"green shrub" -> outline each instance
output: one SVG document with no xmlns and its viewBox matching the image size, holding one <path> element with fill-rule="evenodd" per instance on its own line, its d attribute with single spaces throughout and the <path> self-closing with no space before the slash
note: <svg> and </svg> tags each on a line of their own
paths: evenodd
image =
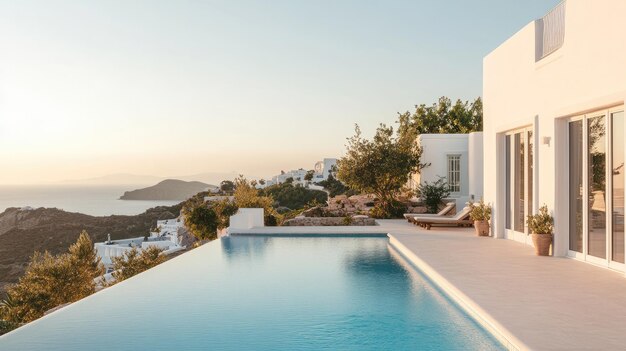
<svg viewBox="0 0 626 351">
<path fill-rule="evenodd" d="M 338 195 L 343 195 L 350 196 L 359 194 L 359 192 L 352 189 L 348 187 L 334 177 L 330 174 L 327 180 L 321 181 L 316 184 L 322 186 L 329 192 L 330 197 L 334 197 Z"/>
<path fill-rule="evenodd" d="M 309 203 L 326 203 L 328 195 L 324 191 L 308 189 L 300 185 L 294 185 L 291 183 L 283 183 L 270 186 L 260 191 L 260 195 L 268 196 L 274 198 L 274 207 L 286 207 L 293 210 L 305 208 Z"/>
<path fill-rule="evenodd" d="M 491 218 L 491 207 L 487 204 L 481 199 L 477 206 L 476 203 L 469 203 L 470 211 L 470 216 L 471 220 L 476 221 L 489 221 Z"/>
<path fill-rule="evenodd" d="M 14 323 L 9 323 L 11 322 L 5 321 L 0 319 L 0 335 L 2 335 L 18 327 L 18 325 Z"/>
<path fill-rule="evenodd" d="M 41 317 L 45 312 L 57 306 L 79 300 L 95 292 L 96 284 L 95 279 L 105 272 L 88 234 L 83 230 L 75 244 L 71 245 L 67 254 L 53 255 L 48 252 L 40 253 L 35 251 L 24 274 L 17 283 L 8 287 L 5 300 L 0 301 L 0 329 L 9 329 L 34 320 Z"/>
<path fill-rule="evenodd" d="M 538 234 L 548 234 L 548 235 L 553 233 L 553 217 L 549 213 L 546 205 L 544 205 L 539 209 L 539 213 L 532 215 L 527 215 L 527 224 L 529 229 L 529 233 Z"/>
<path fill-rule="evenodd" d="M 449 187 L 444 177 L 440 177 L 436 182 L 430 183 L 426 181 L 417 187 L 417 194 L 422 200 L 426 206 L 428 213 L 438 213 L 439 206 L 443 199 L 450 195 Z"/>
<path fill-rule="evenodd" d="M 150 246 L 140 252 L 137 248 L 133 248 L 120 256 L 112 257 L 113 271 L 112 275 L 115 280 L 113 284 L 129 278 L 155 266 L 165 261 L 166 260 L 165 255 L 162 254 L 163 249 L 154 246 Z"/>
<path fill-rule="evenodd" d="M 406 213 L 407 206 L 399 201 L 393 201 L 389 206 L 383 207 L 381 203 L 377 203 L 372 209 L 370 209 L 369 215 L 374 218 L 381 219 L 385 219 L 402 218 L 404 213 Z"/>
<path fill-rule="evenodd" d="M 264 217 L 264 222 L 265 226 L 277 226 L 279 222 L 279 221 L 277 216 L 273 214 L 266 214 Z"/>
</svg>

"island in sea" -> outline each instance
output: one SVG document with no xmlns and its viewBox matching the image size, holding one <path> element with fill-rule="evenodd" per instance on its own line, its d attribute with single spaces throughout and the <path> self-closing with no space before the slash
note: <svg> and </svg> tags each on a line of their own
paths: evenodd
<svg viewBox="0 0 626 351">
<path fill-rule="evenodd" d="M 213 191 L 217 189 L 216 186 L 196 181 L 185 181 L 174 179 L 168 179 L 162 181 L 155 185 L 149 187 L 125 192 L 120 198 L 122 200 L 147 200 L 152 201 L 156 200 L 160 201 L 171 200 L 185 200 L 194 195 L 200 192 L 207 191 Z"/>
</svg>

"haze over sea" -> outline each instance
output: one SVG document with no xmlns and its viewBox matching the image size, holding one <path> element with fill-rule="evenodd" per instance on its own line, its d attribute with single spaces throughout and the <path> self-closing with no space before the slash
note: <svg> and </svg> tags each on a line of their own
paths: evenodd
<svg viewBox="0 0 626 351">
<path fill-rule="evenodd" d="M 143 212 L 149 208 L 162 205 L 169 206 L 179 203 L 179 201 L 153 201 L 119 200 L 120 196 L 126 191 L 144 187 L 136 185 L 10 185 L 0 185 L 0 213 L 11 207 L 19 207 L 30 206 L 34 208 L 43 207 L 55 207 L 70 212 L 77 212 L 96 216 L 119 215 L 135 215 Z"/>
</svg>

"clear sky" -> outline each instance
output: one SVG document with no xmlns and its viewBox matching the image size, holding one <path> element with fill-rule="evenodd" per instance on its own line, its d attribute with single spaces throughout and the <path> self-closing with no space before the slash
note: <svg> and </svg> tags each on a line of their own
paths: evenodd
<svg viewBox="0 0 626 351">
<path fill-rule="evenodd" d="M 284 169 L 311 168 L 316 160 L 342 155 L 346 138 L 352 134 L 355 122 L 368 134 L 381 122 L 393 123 L 397 112 L 412 109 L 415 104 L 432 103 L 441 95 L 468 100 L 481 95 L 482 58 L 519 29 L 557 4 L 559 0 L 355 1 L 100 1 L 0 0 L 0 184 L 55 182 L 66 179 L 90 178 L 113 173 L 147 174 L 161 176 L 234 171 L 264 178 Z"/>
</svg>

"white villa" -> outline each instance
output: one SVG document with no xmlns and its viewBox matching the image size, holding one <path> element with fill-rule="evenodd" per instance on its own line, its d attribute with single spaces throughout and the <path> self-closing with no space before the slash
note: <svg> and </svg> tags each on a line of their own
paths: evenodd
<svg viewBox="0 0 626 351">
<path fill-rule="evenodd" d="M 483 195 L 483 136 L 482 131 L 468 134 L 423 134 L 418 136 L 417 143 L 422 147 L 423 151 L 421 162 L 430 165 L 418 173 L 412 175 L 408 185 L 411 189 L 416 189 L 418 185 L 424 182 L 432 183 L 444 177 L 450 188 L 450 199 L 456 201 L 456 209 L 462 209 L 468 201 L 478 201 Z"/>
<path fill-rule="evenodd" d="M 106 269 L 106 273 L 110 273 L 112 269 L 112 258 L 124 255 L 126 252 L 135 248 L 142 250 L 152 246 L 158 247 L 164 250 L 163 253 L 168 254 L 184 249 L 185 247 L 181 245 L 181 239 L 178 234 L 178 230 L 183 224 L 180 218 L 164 220 L 157 221 L 156 231 L 150 233 L 149 237 L 139 237 L 112 241 L 110 238 L 106 242 L 94 243 L 95 249 Z"/>
<path fill-rule="evenodd" d="M 494 216 L 492 223 L 494 236 L 529 243 L 528 229 L 525 223 L 526 217 L 545 203 L 555 217 L 554 255 L 570 257 L 620 271 L 625 271 L 624 208 L 624 163 L 625 147 L 624 102 L 626 98 L 626 0 L 566 0 L 544 17 L 530 23 L 484 58 L 484 169 L 485 199 L 493 204 Z"/>
<path fill-rule="evenodd" d="M 295 184 L 299 184 L 305 186 L 328 179 L 328 178 L 337 162 L 337 158 L 325 158 L 321 161 L 316 162 L 313 168 L 314 172 L 312 181 L 307 181 L 304 179 L 308 171 L 302 168 L 286 172 L 273 176 L 270 180 L 266 180 L 264 184 L 257 184 L 257 188 L 264 188 L 272 185 L 281 184 L 287 181 L 287 179 L 292 178 Z"/>
</svg>

